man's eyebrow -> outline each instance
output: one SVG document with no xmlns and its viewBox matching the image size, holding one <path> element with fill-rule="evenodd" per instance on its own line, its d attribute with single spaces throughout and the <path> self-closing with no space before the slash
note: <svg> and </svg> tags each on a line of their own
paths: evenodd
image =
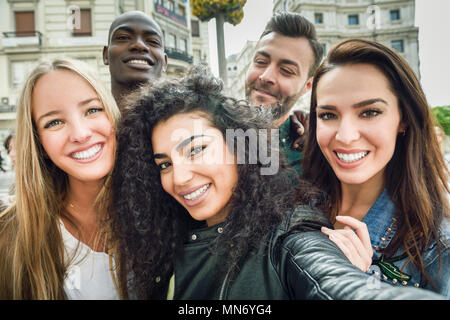
<svg viewBox="0 0 450 320">
<path fill-rule="evenodd" d="M 113 31 L 113 36 L 116 32 L 121 31 L 125 31 L 130 33 L 133 34 L 136 32 L 134 28 L 127 26 L 119 26 L 118 28 Z M 142 32 L 146 35 L 155 35 L 161 38 L 162 37 L 160 33 L 156 30 L 152 29 L 147 29 L 149 30 L 145 30 Z"/>
<path fill-rule="evenodd" d="M 257 51 L 255 54 L 255 58 L 257 55 L 261 55 L 265 57 L 270 59 L 270 54 L 265 51 L 261 50 Z"/>
<path fill-rule="evenodd" d="M 291 65 L 295 67 L 299 70 L 300 70 L 299 64 L 296 62 L 292 60 L 288 59 L 282 59 L 278 62 L 281 64 L 286 64 Z M 269 59 L 271 58 L 270 54 L 265 51 L 261 50 L 256 52 L 255 57 L 258 55 L 261 55 Z"/>
<path fill-rule="evenodd" d="M 292 65 L 298 68 L 299 68 L 299 67 L 298 63 L 292 60 L 286 59 L 281 59 L 280 62 L 280 64 L 287 64 Z"/>
<path fill-rule="evenodd" d="M 154 35 L 160 37 L 158 38 L 162 38 L 161 34 L 155 30 L 151 29 L 152 30 L 144 30 L 143 34 L 144 33 L 146 35 Z"/>
<path fill-rule="evenodd" d="M 205 137 L 205 135 L 201 134 L 202 135 L 198 135 L 192 136 L 184 140 L 176 147 L 176 151 L 180 151 L 180 149 L 181 149 L 187 145 L 192 141 L 197 138 L 201 137 Z"/>
<path fill-rule="evenodd" d="M 116 32 L 123 31 L 124 31 L 135 34 L 135 30 L 133 28 L 126 26 L 120 26 L 114 30 L 112 34 L 113 36 Z"/>
</svg>

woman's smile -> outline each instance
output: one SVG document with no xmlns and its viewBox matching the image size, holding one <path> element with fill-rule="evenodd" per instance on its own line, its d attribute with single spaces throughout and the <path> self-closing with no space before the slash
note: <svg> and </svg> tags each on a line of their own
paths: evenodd
<svg viewBox="0 0 450 320">
<path fill-rule="evenodd" d="M 156 125 L 153 130 L 152 139 L 155 162 L 160 169 L 161 175 L 161 182 L 164 190 L 177 200 L 189 213 L 194 219 L 202 221 L 206 220 L 209 226 L 223 221 L 227 215 L 227 208 L 238 179 L 236 162 L 226 160 L 234 159 L 227 146 L 221 131 L 211 126 L 208 119 L 198 113 L 186 113 L 173 116 L 167 120 Z"/>
</svg>

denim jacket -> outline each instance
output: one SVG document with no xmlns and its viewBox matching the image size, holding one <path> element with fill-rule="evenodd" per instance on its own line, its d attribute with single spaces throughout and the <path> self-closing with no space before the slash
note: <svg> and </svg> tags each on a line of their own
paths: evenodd
<svg viewBox="0 0 450 320">
<path fill-rule="evenodd" d="M 395 207 L 388 194 L 385 188 L 372 207 L 362 221 L 367 225 L 374 254 L 373 261 L 370 272 L 381 280 L 401 286 L 413 286 L 428 289 L 434 291 L 433 287 L 427 283 L 425 278 L 411 261 L 403 268 L 409 257 L 401 256 L 406 252 L 401 247 L 391 259 L 383 259 L 379 251 L 387 247 L 391 241 L 396 231 L 397 226 L 395 215 Z M 440 227 L 441 237 L 440 241 L 441 251 L 441 265 L 439 270 L 439 262 L 438 249 L 435 242 L 431 245 L 422 257 L 427 274 L 438 288 L 438 292 L 450 299 L 450 251 L 449 247 L 450 231 L 450 222 L 445 217 Z"/>
</svg>

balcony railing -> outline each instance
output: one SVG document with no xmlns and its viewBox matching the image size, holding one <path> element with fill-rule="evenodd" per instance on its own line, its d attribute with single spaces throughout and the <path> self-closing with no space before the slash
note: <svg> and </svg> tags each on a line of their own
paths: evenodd
<svg viewBox="0 0 450 320">
<path fill-rule="evenodd" d="M 187 22 L 186 17 L 166 8 L 161 4 L 159 0 L 155 0 L 155 11 L 158 13 L 163 15 L 176 22 L 185 26 L 187 26 Z"/>
<path fill-rule="evenodd" d="M 0 113 L 9 112 L 15 112 L 16 110 L 15 106 L 13 105 L 8 105 L 0 104 Z"/>
<path fill-rule="evenodd" d="M 4 47 L 11 47 L 35 45 L 41 46 L 42 42 L 42 33 L 38 31 L 12 31 L 8 32 L 3 32 L 4 38 L 2 39 L 2 43 Z"/>
<path fill-rule="evenodd" d="M 190 64 L 194 63 L 193 62 L 193 57 L 188 55 L 186 52 L 173 48 L 167 48 L 166 46 L 165 51 L 168 57 L 173 59 L 180 60 L 184 61 Z"/>
</svg>

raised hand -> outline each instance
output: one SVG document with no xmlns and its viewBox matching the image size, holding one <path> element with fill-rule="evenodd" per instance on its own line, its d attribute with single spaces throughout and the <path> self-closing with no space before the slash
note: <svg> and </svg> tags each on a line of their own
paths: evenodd
<svg viewBox="0 0 450 320">
<path fill-rule="evenodd" d="M 307 132 L 309 127 L 309 113 L 303 110 L 295 110 L 293 114 L 289 116 L 291 121 L 290 135 L 294 138 L 294 142 L 292 146 L 295 149 L 302 150 L 306 141 Z"/>
<path fill-rule="evenodd" d="M 372 263 L 373 252 L 368 231 L 366 224 L 350 216 L 337 216 L 335 221 L 346 226 L 342 229 L 333 230 L 325 227 L 321 227 L 321 231 L 329 237 L 329 239 L 337 245 L 353 265 L 365 272 L 367 272 Z"/>
</svg>

